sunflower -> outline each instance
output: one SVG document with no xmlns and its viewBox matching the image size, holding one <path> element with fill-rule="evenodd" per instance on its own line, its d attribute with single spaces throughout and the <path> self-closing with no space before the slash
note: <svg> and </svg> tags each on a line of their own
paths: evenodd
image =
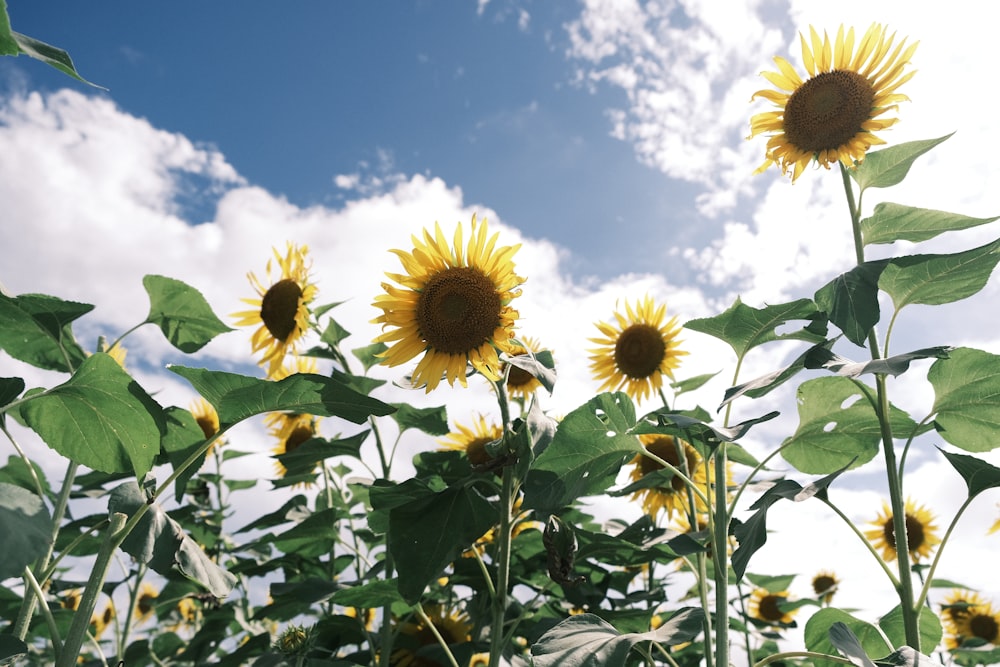
<svg viewBox="0 0 1000 667">
<path fill-rule="evenodd" d="M 510 396 L 515 398 L 519 397 L 526 398 L 543 385 L 536 377 L 529 372 L 512 364 L 505 364 L 501 369 L 503 373 L 503 368 L 508 367 L 507 374 L 506 388 Z M 534 338 L 524 337 L 514 343 L 515 351 L 511 355 L 516 357 L 533 355 L 543 350 Z"/>
<path fill-rule="evenodd" d="M 317 358 L 313 357 L 301 356 L 296 355 L 291 363 L 285 363 L 278 369 L 269 375 L 270 379 L 277 381 L 298 373 L 307 374 L 318 374 L 319 371 Z"/>
<path fill-rule="evenodd" d="M 346 607 L 344 614 L 349 617 L 358 619 L 359 623 L 369 632 L 373 630 L 376 617 L 376 609 L 368 608 L 363 609 L 355 607 Z"/>
<path fill-rule="evenodd" d="M 874 134 L 895 124 L 899 119 L 883 117 L 886 113 L 897 109 L 897 103 L 909 99 L 896 91 L 916 73 L 903 71 L 919 44 L 906 45 L 905 38 L 893 49 L 896 35 L 880 24 L 872 24 L 855 49 L 855 35 L 853 27 L 845 33 L 842 25 L 833 43 L 825 32 L 822 38 L 811 26 L 809 40 L 800 33 L 803 62 L 809 77 L 804 81 L 787 60 L 779 56 L 773 58 L 779 69 L 761 74 L 779 90 L 766 89 L 756 92 L 751 99 L 761 97 L 775 104 L 777 110 L 756 114 L 751 119 L 751 138 L 760 134 L 768 135 L 766 158 L 757 173 L 774 163 L 786 175 L 791 167 L 793 182 L 814 158 L 825 167 L 838 160 L 848 167 L 862 160 L 870 146 L 886 143 Z"/>
<path fill-rule="evenodd" d="M 748 605 L 748 612 L 750 616 L 769 625 L 784 626 L 791 624 L 797 609 L 783 610 L 781 605 L 788 601 L 789 591 L 769 591 L 763 588 L 758 588 L 751 594 Z"/>
<path fill-rule="evenodd" d="M 951 593 L 942 606 L 942 618 L 947 634 L 945 644 L 948 649 L 956 649 L 968 643 L 976 647 L 985 643 L 997 645 L 1000 638 L 1000 612 L 994 610 L 992 603 L 984 600 L 975 592 L 956 589 Z"/>
<path fill-rule="evenodd" d="M 476 467 L 488 465 L 493 459 L 487 452 L 485 446 L 502 438 L 503 430 L 501 426 L 488 423 L 483 415 L 479 415 L 470 428 L 457 423 L 454 430 L 439 441 L 440 445 L 447 449 L 465 452 L 471 465 Z"/>
<path fill-rule="evenodd" d="M 434 236 L 426 229 L 423 240 L 413 237 L 413 251 L 393 250 L 403 264 L 406 274 L 386 273 L 399 286 L 383 283 L 385 294 L 377 295 L 373 305 L 384 312 L 371 322 L 394 328 L 378 336 L 374 342 L 392 344 L 381 355 L 383 364 L 396 367 L 423 353 L 412 374 L 413 383 L 431 392 L 444 376 L 452 387 L 456 379 L 467 387 L 466 371 L 469 364 L 489 380 L 498 381 L 501 377 L 498 350 L 514 355 L 516 348 L 511 341 L 518 312 L 508 305 L 518 295 L 524 279 L 515 274 L 512 257 L 521 245 L 495 247 L 499 234 L 488 237 L 486 220 L 479 224 L 473 215 L 471 236 L 467 245 L 463 247 L 462 225 L 456 227 L 453 249 L 436 223 Z"/>
<path fill-rule="evenodd" d="M 269 428 L 269 433 L 278 440 L 278 444 L 272 451 L 275 456 L 291 453 L 304 443 L 318 435 L 318 426 L 322 418 L 307 414 L 276 412 L 268 414 L 265 418 L 265 423 Z M 275 465 L 276 472 L 281 477 L 285 477 L 288 473 L 288 469 L 278 460 Z"/>
<path fill-rule="evenodd" d="M 815 575 L 812 580 L 812 588 L 817 598 L 827 605 L 831 603 L 832 599 L 838 588 L 840 581 L 836 576 L 834 572 L 827 570 L 822 570 Z"/>
<path fill-rule="evenodd" d="M 218 414 L 214 406 L 205 399 L 199 396 L 190 403 L 189 410 L 198 425 L 201 429 L 206 439 L 213 437 L 219 432 L 220 424 Z M 220 438 L 212 443 L 206 452 L 206 456 L 210 454 L 216 445 L 223 446 L 224 440 Z"/>
<path fill-rule="evenodd" d="M 910 557 L 915 562 L 930 556 L 932 548 L 941 542 L 936 533 L 937 527 L 934 523 L 935 519 L 931 512 L 923 506 L 918 506 L 908 498 L 905 504 L 905 521 L 907 536 L 907 545 Z M 872 523 L 875 527 L 865 531 L 865 535 L 876 549 L 881 549 L 883 558 L 887 561 L 895 560 L 897 556 L 892 512 L 889 506 L 883 502 L 883 510 L 879 517 Z"/>
<path fill-rule="evenodd" d="M 708 474 L 705 469 L 702 457 L 694 447 L 669 435 L 645 434 L 637 436 L 647 451 L 677 468 L 702 489 L 707 487 Z M 649 487 L 640 489 L 633 494 L 632 500 L 642 500 L 644 512 L 655 519 L 662 510 L 669 520 L 675 512 L 686 516 L 689 505 L 687 487 L 684 481 L 675 474 L 666 486 Z M 665 468 L 660 463 L 643 454 L 638 454 L 631 462 L 634 466 L 630 476 L 632 482 L 639 482 L 647 475 Z M 678 449 L 678 441 L 683 451 L 685 460 L 681 462 Z"/>
<path fill-rule="evenodd" d="M 93 615 L 91 622 L 92 632 L 95 638 L 99 638 L 105 630 L 113 621 L 116 615 L 115 608 L 113 602 L 109 600 L 107 605 L 102 613 Z"/>
<path fill-rule="evenodd" d="M 673 380 L 673 371 L 680 365 L 680 357 L 688 353 L 678 348 L 681 342 L 676 338 L 681 328 L 677 323 L 676 316 L 665 322 L 666 305 L 657 306 L 649 295 L 637 301 L 634 308 L 626 300 L 624 313 L 614 312 L 618 327 L 610 323 L 600 322 L 595 325 L 605 337 L 589 339 L 601 347 L 591 350 L 591 369 L 596 379 L 605 381 L 599 391 L 616 391 L 623 388 L 633 399 L 642 400 L 661 389 L 664 374 Z"/>
<path fill-rule="evenodd" d="M 311 263 L 308 259 L 308 246 L 299 246 L 288 242 L 284 257 L 274 248 L 274 259 L 281 271 L 281 278 L 275 282 L 271 280 L 272 260 L 267 260 L 266 273 L 270 286 L 265 288 L 253 272 L 248 273 L 248 278 L 260 298 L 241 300 L 255 309 L 234 313 L 231 317 L 240 318 L 235 322 L 239 326 L 259 326 L 251 338 L 252 353 L 263 352 L 259 365 L 267 365 L 269 378 L 281 368 L 286 354 L 294 352 L 309 326 L 309 303 L 315 299 L 318 289 L 310 280 Z"/>
<path fill-rule="evenodd" d="M 61 608 L 72 611 L 76 611 L 79 607 L 82 597 L 82 591 L 79 589 L 74 589 L 65 592 L 60 601 Z"/>
<path fill-rule="evenodd" d="M 393 667 L 445 667 L 448 663 L 442 654 L 439 659 L 437 651 L 439 643 L 434 633 L 424 620 L 414 617 L 411 621 L 402 623 L 399 627 L 399 638 L 396 643 L 397 648 L 390 656 L 389 664 Z M 439 605 L 430 605 L 424 608 L 426 616 L 448 646 L 471 641 L 472 624 L 464 613 L 456 612 Z"/>
<path fill-rule="evenodd" d="M 135 603 L 134 614 L 136 619 L 136 623 L 141 623 L 151 618 L 155 612 L 155 600 L 159 594 L 155 587 L 148 583 L 144 583 L 140 590 Z"/>
</svg>

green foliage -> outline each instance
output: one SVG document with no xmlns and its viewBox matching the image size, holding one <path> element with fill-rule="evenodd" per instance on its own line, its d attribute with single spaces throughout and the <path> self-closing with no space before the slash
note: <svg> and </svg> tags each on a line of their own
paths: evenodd
<svg viewBox="0 0 1000 667">
<path fill-rule="evenodd" d="M 0 55 L 7 56 L 17 56 L 23 54 L 46 63 L 73 78 L 89 85 L 100 88 L 81 77 L 77 71 L 68 52 L 12 30 L 7 9 L 6 0 L 0 0 Z"/>
<path fill-rule="evenodd" d="M 857 618 L 845 611 L 835 608 L 825 608 L 817 611 L 806 623 L 804 630 L 804 641 L 807 650 L 836 656 L 836 648 L 831 637 L 831 629 L 839 623 L 849 629 L 867 655 L 878 657 L 888 655 L 894 648 L 887 644 L 880 630 L 873 625 Z M 816 662 L 816 667 L 831 667 L 837 663 L 820 660 Z"/>
<path fill-rule="evenodd" d="M 0 293 L 0 320 L 5 324 L 0 329 L 0 348 L 14 358 L 43 369 L 65 372 L 72 372 L 87 356 L 72 335 L 71 323 L 92 310 L 92 305 L 66 301 L 51 296 L 30 294 L 12 298 Z"/>
<path fill-rule="evenodd" d="M 0 560 L 0 581 L 20 575 L 26 566 L 44 553 L 47 548 L 52 532 L 52 523 L 50 515 L 41 498 L 25 489 L 5 482 L 0 482 L 0 534 L 4 535 L 4 558 Z"/>
<path fill-rule="evenodd" d="M 747 306 L 738 298 L 729 309 L 714 317 L 691 320 L 685 323 L 685 328 L 708 334 L 725 342 L 732 347 L 738 358 L 742 359 L 749 350 L 769 342 L 779 340 L 802 340 L 814 343 L 822 341 L 825 333 L 826 318 L 812 300 L 800 299 L 789 303 L 772 305 L 759 309 Z M 803 328 L 785 333 L 777 333 L 778 328 L 798 319 L 809 322 Z"/>
<path fill-rule="evenodd" d="M 829 320 L 840 328 L 849 341 L 859 346 L 864 345 L 869 333 L 879 320 L 878 292 L 879 278 L 886 268 L 887 260 L 880 260 L 860 264 L 849 271 L 839 276 L 816 292 L 814 297 L 816 304 L 828 314 Z"/>
<path fill-rule="evenodd" d="M 879 278 L 879 287 L 889 294 L 897 311 L 908 305 L 916 304 L 937 305 L 955 302 L 978 293 L 985 285 L 1000 258 L 1000 240 L 963 252 L 939 255 L 916 255 L 892 258 Z"/>
<path fill-rule="evenodd" d="M 1000 445 L 1000 440 L 997 436 L 1000 428 L 1000 356 L 969 348 L 958 348 L 951 352 L 948 357 L 934 362 L 928 372 L 928 380 L 934 389 L 935 399 L 933 409 L 935 430 L 949 443 L 967 451 L 976 452 L 990 451 Z"/>
<path fill-rule="evenodd" d="M 857 183 L 862 193 L 869 188 L 882 188 L 897 185 L 905 178 L 916 159 L 952 136 L 950 134 L 936 139 L 907 142 L 869 153 L 861 164 L 849 172 Z"/>
<path fill-rule="evenodd" d="M 148 275 L 143 278 L 143 284 L 149 296 L 150 302 L 150 310 L 146 322 L 158 325 L 167 339 L 174 347 L 186 353 L 196 352 L 218 335 L 233 330 L 220 321 L 200 292 L 179 280 L 155 275 Z"/>
<path fill-rule="evenodd" d="M 907 641 L 904 625 L 903 612 L 901 606 L 897 606 L 880 618 L 878 624 L 891 644 L 896 647 L 905 646 Z M 919 630 L 921 646 L 933 647 L 938 645 L 942 637 L 942 626 L 938 616 L 925 607 L 919 610 L 918 614 Z"/>
<path fill-rule="evenodd" d="M 948 212 L 911 207 L 893 203 L 884 202 L 876 205 L 871 216 L 862 220 L 860 226 L 865 245 L 893 243 L 898 240 L 920 242 L 928 240 L 948 231 L 957 231 L 993 222 L 1000 217 L 976 218 Z"/>
</svg>

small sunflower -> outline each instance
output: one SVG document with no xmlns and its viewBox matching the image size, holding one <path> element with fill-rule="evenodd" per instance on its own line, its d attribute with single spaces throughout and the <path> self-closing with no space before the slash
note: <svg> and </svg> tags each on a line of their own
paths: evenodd
<svg viewBox="0 0 1000 667">
<path fill-rule="evenodd" d="M 277 381 L 295 374 L 318 374 L 319 370 L 317 358 L 313 357 L 300 356 L 296 355 L 291 363 L 285 363 L 273 373 L 269 374 L 270 379 Z"/>
<path fill-rule="evenodd" d="M 786 626 L 791 624 L 797 609 L 786 611 L 782 609 L 782 604 L 788 601 L 789 595 L 788 591 L 769 591 L 763 588 L 758 588 L 751 594 L 748 604 L 748 612 L 750 616 L 758 620 L 774 626 Z"/>
<path fill-rule="evenodd" d="M 503 365 L 508 366 L 506 387 L 510 396 L 515 398 L 519 397 L 526 398 L 532 395 L 534 391 L 543 386 L 541 382 L 533 375 L 527 371 L 512 364 Z M 538 341 L 531 337 L 523 337 L 519 340 L 524 344 L 514 343 L 515 350 L 511 355 L 515 357 L 538 353 L 542 351 Z"/>
<path fill-rule="evenodd" d="M 218 414 L 214 406 L 202 397 L 199 396 L 191 402 L 188 409 L 201 429 L 206 439 L 213 437 L 219 432 L 220 424 Z M 206 456 L 210 454 L 216 445 L 223 446 L 224 440 L 220 438 L 214 441 L 207 451 Z"/>
<path fill-rule="evenodd" d="M 308 259 L 308 247 L 296 245 L 288 242 L 284 257 L 274 248 L 274 256 L 282 276 L 276 281 L 271 280 L 272 260 L 268 260 L 266 267 L 267 280 L 271 283 L 266 289 L 253 272 L 248 273 L 249 281 L 260 297 L 255 299 L 241 299 L 255 309 L 233 313 L 238 326 L 259 326 L 251 338 L 252 353 L 263 352 L 259 365 L 268 367 L 267 373 L 269 378 L 282 367 L 286 354 L 295 352 L 309 325 L 309 314 L 308 304 L 315 299 L 318 289 L 310 280 L 311 263 Z"/>
<path fill-rule="evenodd" d="M 278 445 L 272 450 L 275 455 L 280 455 L 292 452 L 300 446 L 318 434 L 318 426 L 322 418 L 307 414 L 277 412 L 268 414 L 265 418 L 265 423 L 269 428 L 269 433 L 278 440 Z M 289 472 L 280 461 L 276 461 L 275 468 L 278 476 L 285 477 Z"/>
<path fill-rule="evenodd" d="M 777 110 L 756 114 L 751 119 L 751 138 L 761 134 L 768 135 L 766 158 L 757 173 L 774 163 L 786 175 L 791 168 L 793 182 L 814 158 L 825 167 L 838 161 L 849 167 L 862 160 L 870 146 L 886 143 L 874 134 L 895 124 L 899 119 L 883 117 L 888 112 L 896 110 L 898 102 L 909 99 L 896 91 L 916 73 L 903 71 L 916 49 L 918 42 L 907 46 L 905 38 L 893 49 L 896 35 L 880 24 L 872 24 L 855 48 L 855 32 L 840 26 L 833 43 L 825 32 L 821 39 L 815 28 L 810 27 L 810 40 L 800 34 L 803 61 L 809 77 L 804 81 L 787 60 L 779 56 L 773 57 L 779 71 L 762 72 L 763 76 L 778 89 L 758 90 L 751 99 L 761 97 L 775 104 Z"/>
<path fill-rule="evenodd" d="M 155 601 L 159 594 L 155 587 L 148 583 L 144 583 L 141 588 L 137 597 L 135 604 L 134 614 L 136 619 L 136 623 L 141 623 L 151 618 L 155 612 Z"/>
<path fill-rule="evenodd" d="M 413 383 L 429 392 L 437 387 L 443 376 L 451 386 L 456 380 L 467 387 L 466 372 L 469 364 L 492 382 L 501 379 L 498 350 L 512 354 L 517 351 L 511 340 L 518 313 L 508 305 L 518 295 L 524 279 L 515 274 L 512 258 L 520 245 L 495 247 L 499 234 L 488 237 L 486 220 L 479 224 L 473 215 L 471 236 L 466 247 L 463 242 L 462 225 L 457 225 L 452 248 L 437 224 L 433 235 L 426 229 L 422 240 L 412 236 L 413 251 L 393 250 L 402 263 L 406 274 L 386 273 L 399 286 L 383 283 L 384 294 L 376 296 L 373 305 L 384 312 L 371 322 L 394 328 L 378 336 L 374 342 L 391 344 L 382 355 L 384 365 L 397 366 L 423 354 L 412 374 Z"/>
<path fill-rule="evenodd" d="M 643 434 L 638 437 L 646 450 L 680 470 L 702 489 L 706 489 L 708 478 L 702 457 L 694 447 L 669 435 Z M 645 514 L 655 519 L 663 511 L 669 520 L 675 513 L 687 515 L 688 503 L 687 486 L 681 478 L 675 475 L 670 480 L 668 486 L 643 488 L 633 493 L 632 500 L 641 500 Z M 660 463 L 645 455 L 639 454 L 631 462 L 634 466 L 630 476 L 632 482 L 637 482 L 647 475 L 664 468 Z M 678 442 L 683 450 L 685 460 L 681 462 L 678 449 Z"/>
<path fill-rule="evenodd" d="M 94 637 L 99 639 L 105 630 L 111 625 L 115 618 L 116 614 L 113 602 L 110 600 L 102 613 L 93 615 L 91 622 L 91 626 Z"/>
<path fill-rule="evenodd" d="M 484 415 L 478 415 L 472 426 L 468 427 L 457 423 L 454 430 L 439 441 L 440 445 L 447 449 L 465 452 L 470 464 L 475 467 L 484 466 L 488 464 L 493 460 L 487 452 L 485 446 L 490 443 L 499 440 L 503 435 L 502 426 L 488 423 Z"/>
<path fill-rule="evenodd" d="M 361 609 L 354 607 L 347 607 L 345 610 L 344 615 L 358 619 L 359 623 L 369 632 L 373 630 L 376 617 L 376 610 L 371 608 Z"/>
<path fill-rule="evenodd" d="M 973 609 L 985 605 L 986 602 L 977 592 L 963 589 L 953 589 L 951 593 L 947 596 L 941 606 L 941 613 L 940 618 L 945 629 L 954 634 L 958 632 L 964 625 Z"/>
<path fill-rule="evenodd" d="M 199 603 L 194 599 L 190 597 L 183 597 L 178 602 L 172 613 L 179 621 L 166 627 L 169 631 L 176 632 L 182 628 L 195 628 L 201 620 L 201 611 Z"/>
<path fill-rule="evenodd" d="M 680 357 L 688 353 L 678 348 L 681 342 L 677 338 L 681 328 L 677 323 L 676 315 L 666 322 L 666 305 L 657 306 L 651 297 L 647 296 L 633 306 L 626 301 L 624 314 L 620 312 L 613 313 L 618 325 L 602 322 L 595 324 L 604 337 L 589 339 L 601 347 L 590 350 L 591 369 L 596 379 L 605 381 L 599 391 L 616 391 L 623 388 L 633 398 L 640 401 L 661 389 L 664 375 L 673 379 L 673 372 L 680 364 Z"/>
<path fill-rule="evenodd" d="M 433 647 L 438 647 L 439 643 L 430 627 L 421 619 L 414 617 L 411 621 L 402 623 L 399 627 L 400 636 L 396 643 L 397 649 L 392 652 L 389 663 L 392 667 L 446 667 L 447 661 L 437 659 Z M 454 611 L 439 605 L 430 605 L 424 608 L 425 615 L 448 646 L 471 641 L 472 623 L 464 613 Z"/>
<path fill-rule="evenodd" d="M 936 535 L 937 527 L 934 523 L 935 519 L 931 512 L 923 506 L 918 506 L 908 498 L 905 504 L 905 521 L 907 533 L 907 546 L 911 559 L 915 562 L 930 556 L 932 549 L 942 540 Z M 883 558 L 887 561 L 895 560 L 897 556 L 892 512 L 889 506 L 883 502 L 883 510 L 879 517 L 872 523 L 875 527 L 865 531 L 865 535 L 876 549 L 881 549 Z"/>
<path fill-rule="evenodd" d="M 60 601 L 61 608 L 72 611 L 76 611 L 79 607 L 82 597 L 82 591 L 79 589 L 73 589 L 64 593 Z"/>
<path fill-rule="evenodd" d="M 956 590 L 946 599 L 942 609 L 942 617 L 947 634 L 945 644 L 948 649 L 956 649 L 967 643 L 973 646 L 978 646 L 987 643 L 993 645 L 1000 643 L 1000 612 L 995 611 L 991 602 L 984 601 L 979 595 L 971 591 Z"/>
<path fill-rule="evenodd" d="M 834 572 L 827 570 L 822 570 L 815 575 L 812 580 L 812 586 L 815 596 L 825 604 L 830 604 L 835 593 L 840 583 Z"/>
</svg>

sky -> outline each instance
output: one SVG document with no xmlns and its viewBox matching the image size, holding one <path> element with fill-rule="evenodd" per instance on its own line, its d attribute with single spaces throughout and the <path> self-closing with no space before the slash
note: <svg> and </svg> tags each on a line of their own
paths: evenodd
<svg viewBox="0 0 1000 667">
<path fill-rule="evenodd" d="M 1000 140 L 990 101 L 993 20 L 987 3 L 958 0 L 948 6 L 961 21 L 942 21 L 939 10 L 908 2 L 769 0 L 742 3 L 600 0 L 553 2 L 510 0 L 392 3 L 306 1 L 279 8 L 262 2 L 158 3 L 7 0 L 13 29 L 68 50 L 82 75 L 105 90 L 83 85 L 27 57 L 0 59 L 0 283 L 9 294 L 41 292 L 98 306 L 76 329 L 86 347 L 100 334 L 112 338 L 145 318 L 149 306 L 140 278 L 154 272 L 197 286 L 222 317 L 241 309 L 240 298 L 254 296 L 245 273 L 261 274 L 272 248 L 288 241 L 309 244 L 321 302 L 345 301 L 333 312 L 361 347 L 377 335 L 372 304 L 385 272 L 399 270 L 390 248 L 410 249 L 410 236 L 439 221 L 447 233 L 476 214 L 501 233 L 501 242 L 523 244 L 514 261 L 527 282 L 518 303 L 521 330 L 555 352 L 560 381 L 542 406 L 562 415 L 597 393 L 586 359 L 597 320 L 608 320 L 621 302 L 652 294 L 683 321 L 724 311 L 737 296 L 754 308 L 807 296 L 854 262 L 840 175 L 811 168 L 793 185 L 774 169 L 756 176 L 766 140 L 748 140 L 750 115 L 769 108 L 751 94 L 770 85 L 759 75 L 780 54 L 801 69 L 797 31 L 882 22 L 919 44 L 898 125 L 881 135 L 891 143 L 957 134 L 922 159 L 901 187 L 866 193 L 864 208 L 884 200 L 984 217 L 1000 213 L 1000 188 L 990 161 Z M 939 309 L 909 308 L 897 325 L 895 350 L 965 344 L 1000 354 L 995 280 L 975 298 Z M 797 528 L 773 536 L 753 564 L 765 569 L 802 568 L 802 554 L 815 556 L 799 586 L 821 567 L 849 568 L 863 582 L 874 570 L 860 551 L 826 563 L 827 544 L 848 544 L 852 538 L 822 507 L 804 503 L 775 513 Z M 178 360 L 157 331 L 147 327 L 128 339 L 130 370 L 165 404 L 188 405 L 194 392 L 163 366 Z M 947 516 L 964 498 L 964 487 L 928 445 L 914 454 L 906 481 L 915 498 Z M 956 579 L 989 557 L 996 544 L 982 536 L 996 516 L 996 498 L 979 498 L 956 534 L 969 545 L 946 556 L 940 575 Z M 678 378 L 723 371 L 698 399 L 711 410 L 732 376 L 732 354 L 714 339 L 685 331 L 686 357 Z M 757 430 L 750 449 L 765 453 L 796 427 L 792 389 L 737 405 L 736 421 L 779 409 L 783 416 Z M 424 393 L 388 388 L 383 399 L 447 406 L 454 422 L 492 407 L 484 386 Z M 856 472 L 839 496 L 847 514 L 861 523 L 874 518 L 881 507 L 882 475 L 876 462 Z M 248 331 L 239 331 L 213 342 L 195 357 L 196 363 L 250 373 Z M 746 360 L 743 380 L 777 369 L 799 350 L 779 347 Z M 935 253 L 973 247 L 996 237 L 996 223 L 936 242 Z M 926 389 L 894 381 L 893 400 L 923 415 L 934 400 Z M 23 375 L 41 387 L 62 381 L 58 376 L 28 369 L 0 352 L 0 375 Z M 843 606 L 878 607 L 870 586 L 844 584 Z M 238 432 L 242 448 L 266 453 L 271 446 L 257 422 Z M 974 583 L 989 596 L 1000 598 L 1000 575 L 990 567 Z M 913 247 L 874 248 L 872 256 Z"/>
</svg>

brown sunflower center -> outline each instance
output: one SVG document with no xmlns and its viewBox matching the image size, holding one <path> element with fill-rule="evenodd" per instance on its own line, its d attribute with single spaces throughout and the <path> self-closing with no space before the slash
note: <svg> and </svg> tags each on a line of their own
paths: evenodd
<svg viewBox="0 0 1000 667">
<path fill-rule="evenodd" d="M 663 436 L 645 445 L 645 449 L 678 469 L 685 470 L 681 465 L 676 442 L 672 436 Z M 639 460 L 639 468 L 643 476 L 654 471 L 664 468 L 660 463 L 647 456 L 641 456 Z M 681 444 L 684 450 L 686 470 L 689 477 L 697 464 L 697 456 L 693 448 Z M 686 488 L 682 479 L 676 475 L 670 479 L 671 491 L 680 492 Z"/>
<path fill-rule="evenodd" d="M 615 345 L 614 357 L 617 368 L 626 376 L 633 379 L 642 379 L 650 377 L 660 366 L 664 358 L 666 350 L 666 345 L 660 332 L 655 326 L 639 322 L 628 327 L 619 335 Z"/>
<path fill-rule="evenodd" d="M 1000 628 L 994 616 L 980 613 L 975 613 L 969 620 L 969 631 L 973 636 L 991 643 L 995 643 L 1000 633 Z"/>
<path fill-rule="evenodd" d="M 800 150 L 810 153 L 836 149 L 842 146 L 863 130 L 862 123 L 869 119 L 875 96 L 875 91 L 868 79 L 855 71 L 835 70 L 830 72 L 823 72 L 807 80 L 791 94 L 784 111 L 784 132 L 788 141 Z"/>
<path fill-rule="evenodd" d="M 284 453 L 291 453 L 307 441 L 314 437 L 313 429 L 307 426 L 298 426 L 293 430 L 285 440 L 284 449 Z"/>
<path fill-rule="evenodd" d="M 818 595 L 830 594 L 831 590 L 837 582 L 832 576 L 826 575 L 817 575 L 813 580 L 812 584 L 815 594 Z"/>
<path fill-rule="evenodd" d="M 217 429 L 215 423 L 211 418 L 202 416 L 204 417 L 197 417 L 196 422 L 201 429 L 206 439 L 207 439 L 215 435 Z"/>
<path fill-rule="evenodd" d="M 535 378 L 531 373 L 517 366 L 511 364 L 507 376 L 507 383 L 508 387 L 516 389 L 528 386 Z M 527 356 L 525 355 L 515 355 L 518 356 Z"/>
<path fill-rule="evenodd" d="M 785 616 L 780 607 L 780 603 L 785 599 L 781 596 L 772 594 L 768 594 L 761 599 L 758 606 L 758 610 L 759 616 L 765 620 L 773 622 L 781 621 Z"/>
<path fill-rule="evenodd" d="M 493 440 L 486 438 L 478 438 L 468 443 L 466 450 L 467 458 L 472 465 L 479 466 L 484 465 L 492 460 L 485 448 L 485 446 Z"/>
<path fill-rule="evenodd" d="M 300 299 L 303 294 L 301 287 L 292 279 L 283 279 L 269 288 L 263 296 L 260 314 L 262 321 L 269 332 L 276 340 L 284 342 L 295 330 L 297 326 L 296 318 L 298 311 Z"/>
<path fill-rule="evenodd" d="M 480 270 L 467 267 L 452 267 L 441 271 L 430 278 L 418 298 L 416 308 L 416 321 L 420 334 L 434 350 L 446 354 L 465 354 L 477 348 L 490 339 L 500 322 L 502 302 L 493 282 Z"/>
<path fill-rule="evenodd" d="M 907 536 L 907 548 L 910 553 L 917 551 L 924 542 L 924 526 L 916 517 L 910 514 L 906 514 L 905 521 Z M 894 531 L 894 525 L 891 515 L 886 520 L 883 533 L 886 543 L 896 550 L 896 543 Z"/>
<path fill-rule="evenodd" d="M 137 609 L 141 615 L 149 614 L 152 610 L 154 601 L 156 596 L 147 593 L 140 596 L 136 604 Z"/>
</svg>

